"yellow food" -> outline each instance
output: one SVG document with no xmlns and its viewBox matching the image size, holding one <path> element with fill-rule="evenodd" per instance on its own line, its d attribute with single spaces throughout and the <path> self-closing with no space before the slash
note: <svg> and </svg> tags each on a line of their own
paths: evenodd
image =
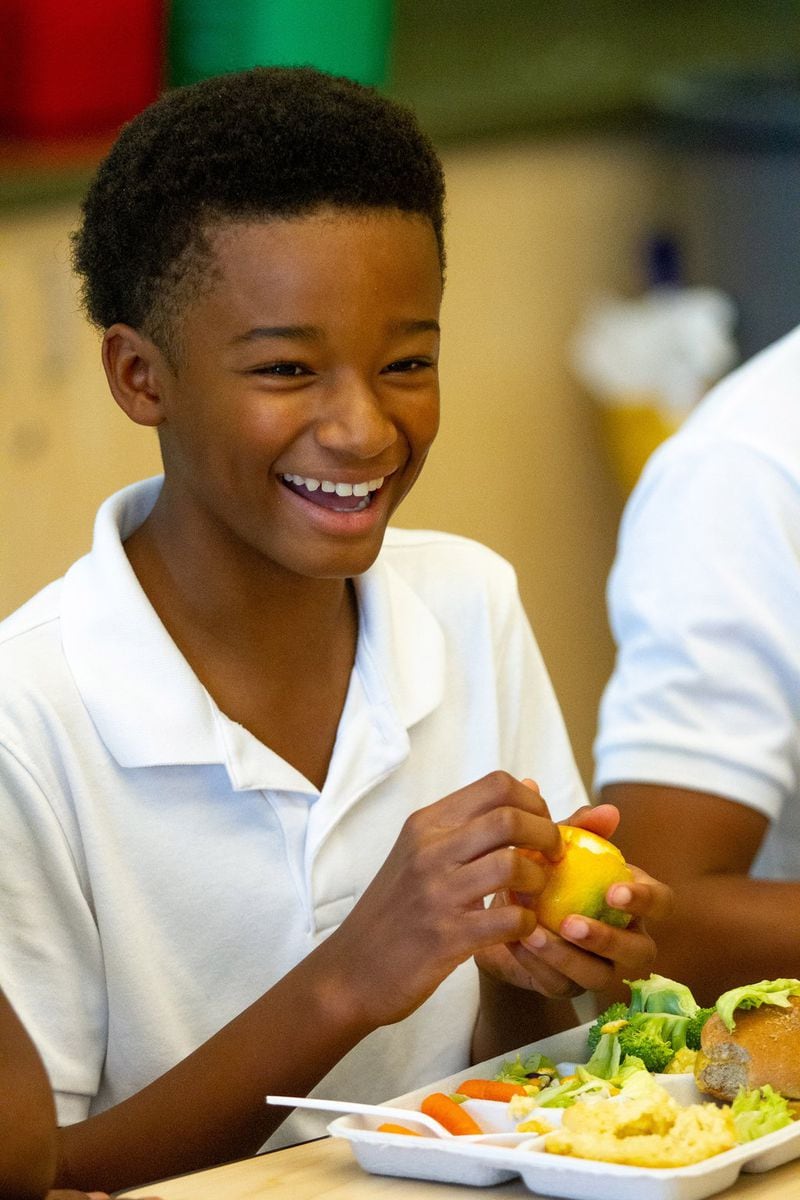
<svg viewBox="0 0 800 1200">
<path fill-rule="evenodd" d="M 594 918 L 616 926 L 626 927 L 631 918 L 629 914 L 609 906 L 605 900 L 606 891 L 612 884 L 630 882 L 633 876 L 619 849 L 605 839 L 587 830 L 573 826 L 559 825 L 564 852 L 560 861 L 546 865 L 547 877 L 545 885 L 537 900 L 536 909 L 539 922 L 553 932 L 558 932 L 561 923 L 571 912 Z"/>
<path fill-rule="evenodd" d="M 516 1132 L 521 1133 L 529 1133 L 533 1135 L 542 1135 L 554 1131 L 555 1127 L 548 1121 L 540 1117 L 533 1117 L 517 1125 Z"/>
<path fill-rule="evenodd" d="M 674 1168 L 700 1162 L 737 1145 L 731 1111 L 711 1103 L 681 1107 L 664 1088 L 654 1085 L 646 1094 L 629 1099 L 580 1101 L 564 1112 L 562 1128 L 545 1138 L 545 1150 L 551 1153 L 646 1168 Z"/>
<path fill-rule="evenodd" d="M 698 1054 L 698 1051 L 690 1049 L 687 1047 L 683 1047 L 676 1052 L 673 1058 L 667 1065 L 665 1069 L 665 1074 L 689 1074 L 693 1073 Z"/>
<path fill-rule="evenodd" d="M 519 1121 L 528 1117 L 539 1105 L 539 1101 L 538 1097 L 534 1095 L 528 1096 L 516 1096 L 511 1099 L 508 1105 L 508 1114 L 512 1121 Z"/>
<path fill-rule="evenodd" d="M 509 1101 L 508 1112 L 510 1119 L 516 1123 L 516 1132 L 538 1135 L 552 1132 L 557 1126 L 538 1115 L 534 1116 L 534 1110 L 539 1106 L 539 1098 L 535 1095 L 516 1095 Z"/>
</svg>

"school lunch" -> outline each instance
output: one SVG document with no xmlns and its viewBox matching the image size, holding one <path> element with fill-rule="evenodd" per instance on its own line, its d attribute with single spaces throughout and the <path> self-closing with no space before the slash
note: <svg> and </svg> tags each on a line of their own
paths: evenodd
<svg viewBox="0 0 800 1200">
<path fill-rule="evenodd" d="M 419 1106 L 453 1135 L 473 1138 L 486 1132 L 469 1110 L 468 1100 L 492 1101 L 502 1107 L 508 1130 L 536 1137 L 535 1148 L 550 1154 L 646 1168 L 673 1168 L 699 1163 L 793 1123 L 800 1115 L 800 979 L 762 981 L 724 993 L 711 1008 L 700 1007 L 687 986 L 654 973 L 646 979 L 629 982 L 630 1001 L 614 1003 L 588 1027 L 585 1063 L 557 1064 L 538 1053 L 505 1061 L 492 1078 L 472 1078 L 459 1082 L 454 1093 L 431 1092 Z M 681 1104 L 673 1093 L 676 1075 L 693 1082 L 700 1102 Z M 401 1124 L 380 1125 L 383 1134 L 401 1137 L 427 1136 Z"/>
</svg>

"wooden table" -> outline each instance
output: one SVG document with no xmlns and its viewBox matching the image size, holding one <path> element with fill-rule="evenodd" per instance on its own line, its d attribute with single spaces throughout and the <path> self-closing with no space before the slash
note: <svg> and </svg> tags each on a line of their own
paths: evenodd
<svg viewBox="0 0 800 1200">
<path fill-rule="evenodd" d="M 424 1182 L 368 1174 L 359 1167 L 348 1144 L 343 1139 L 327 1138 L 122 1193 L 126 1197 L 158 1196 L 165 1200 L 346 1200 L 514 1200 L 531 1200 L 533 1195 L 520 1180 L 490 1188 Z M 763 1174 L 742 1174 L 734 1186 L 716 1194 L 718 1200 L 797 1200 L 800 1195 L 800 1163 L 800 1159 Z"/>
</svg>

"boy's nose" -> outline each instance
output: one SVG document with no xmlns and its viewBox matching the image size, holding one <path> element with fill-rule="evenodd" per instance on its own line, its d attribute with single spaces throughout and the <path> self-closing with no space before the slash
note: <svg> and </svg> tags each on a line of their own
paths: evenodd
<svg viewBox="0 0 800 1200">
<path fill-rule="evenodd" d="M 385 410 L 377 393 L 367 382 L 351 378 L 330 389 L 316 425 L 316 436 L 319 444 L 330 450 L 349 453 L 365 459 L 377 457 L 397 439 L 397 430 L 394 423 Z"/>
</svg>

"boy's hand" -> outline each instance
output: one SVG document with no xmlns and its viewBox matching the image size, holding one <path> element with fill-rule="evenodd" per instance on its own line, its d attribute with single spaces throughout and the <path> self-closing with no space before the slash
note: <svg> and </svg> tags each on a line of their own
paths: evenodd
<svg viewBox="0 0 800 1200">
<path fill-rule="evenodd" d="M 458 964 L 491 947 L 519 946 L 534 933 L 537 918 L 528 906 L 510 902 L 486 908 L 485 897 L 514 892 L 538 895 L 545 882 L 543 866 L 513 847 L 534 848 L 550 859 L 559 854 L 560 836 L 537 789 L 498 771 L 410 815 L 385 862 L 347 919 L 317 951 L 337 978 L 340 999 L 371 1028 L 394 1022 L 414 1011 Z"/>
<path fill-rule="evenodd" d="M 606 894 L 607 903 L 631 914 L 633 919 L 625 930 L 581 915 L 570 915 L 562 922 L 558 935 L 540 926 L 517 943 L 492 947 L 475 955 L 479 968 L 502 981 L 552 997 L 570 997 L 585 991 L 605 991 L 614 979 L 640 978 L 649 974 L 655 959 L 656 945 L 643 926 L 644 918 L 664 919 L 672 909 L 672 890 L 631 864 L 634 877 L 631 883 L 613 885 Z M 617 810 L 609 805 L 581 808 L 567 822 L 590 830 L 606 838 L 612 835 L 619 821 Z M 495 903 L 505 903 L 505 896 L 497 896 Z"/>
</svg>

